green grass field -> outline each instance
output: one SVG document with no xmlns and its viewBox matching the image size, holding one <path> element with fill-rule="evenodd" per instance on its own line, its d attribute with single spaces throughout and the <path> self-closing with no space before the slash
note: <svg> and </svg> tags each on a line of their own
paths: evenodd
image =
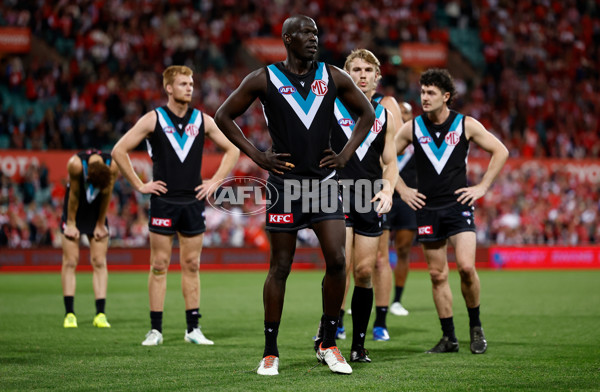
<svg viewBox="0 0 600 392">
<path fill-rule="evenodd" d="M 600 390 L 600 271 L 480 271 L 482 286 L 482 319 L 489 345 L 486 355 L 474 355 L 469 352 L 468 321 L 456 271 L 451 271 L 456 331 L 461 345 L 459 354 L 424 355 L 440 338 L 441 332 L 433 304 L 428 276 L 424 271 L 411 271 L 403 302 L 411 313 L 408 317 L 388 316 L 388 327 L 392 341 L 375 343 L 368 338 L 366 346 L 373 360 L 372 364 L 353 364 L 354 374 L 347 376 L 332 374 L 326 366 L 317 366 L 311 340 L 320 317 L 320 285 L 322 272 L 293 271 L 288 281 L 286 299 L 279 337 L 280 376 L 263 378 L 253 372 L 261 358 L 263 347 L 262 286 L 266 272 L 202 272 L 201 324 L 206 335 L 215 341 L 215 346 L 195 346 L 184 342 L 185 317 L 178 272 L 170 272 L 163 330 L 164 345 L 144 348 L 140 344 L 149 328 L 146 273 L 110 273 L 107 313 L 112 329 L 100 330 L 92 327 L 94 307 L 90 273 L 78 273 L 78 290 L 75 303 L 79 329 L 66 330 L 62 327 L 63 311 L 59 274 L 0 274 L 0 390 L 173 391 L 209 390 L 252 391 L 290 390 L 373 391 L 565 391 Z M 349 357 L 350 340 L 338 341 L 343 354 Z M 346 316 L 346 326 L 351 327 L 351 317 Z"/>
</svg>

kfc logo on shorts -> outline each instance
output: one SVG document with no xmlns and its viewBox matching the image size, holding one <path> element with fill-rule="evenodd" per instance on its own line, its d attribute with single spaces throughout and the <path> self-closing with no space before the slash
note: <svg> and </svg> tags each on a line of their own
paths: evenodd
<svg viewBox="0 0 600 392">
<path fill-rule="evenodd" d="M 354 120 L 345 118 L 343 118 L 339 120 L 338 123 L 340 126 L 350 126 L 354 125 Z"/>
<path fill-rule="evenodd" d="M 293 222 L 293 214 L 289 213 L 290 214 L 269 214 L 269 223 L 280 224 L 294 223 Z"/>
<path fill-rule="evenodd" d="M 429 235 L 433 234 L 433 230 L 431 225 L 427 226 L 422 226 L 418 227 L 418 234 L 421 235 Z"/>
<path fill-rule="evenodd" d="M 152 218 L 152 226 L 165 227 L 171 227 L 171 219 L 161 218 Z"/>
<path fill-rule="evenodd" d="M 432 138 L 428 136 L 423 136 L 419 138 L 419 143 L 422 144 L 427 144 L 431 142 L 432 140 Z"/>
<path fill-rule="evenodd" d="M 323 96 L 328 92 L 328 88 L 326 83 L 322 80 L 316 80 L 312 83 L 311 87 L 311 91 L 316 95 L 319 96 Z"/>
<path fill-rule="evenodd" d="M 164 132 L 168 134 L 171 134 L 175 132 L 175 128 L 170 126 L 168 126 L 164 128 Z"/>
<path fill-rule="evenodd" d="M 371 129 L 371 133 L 372 132 L 375 134 L 377 134 L 381 132 L 382 128 L 382 123 L 377 119 L 375 119 L 373 126 Z"/>
<path fill-rule="evenodd" d="M 295 87 L 291 86 L 281 86 L 278 90 L 280 94 L 288 95 L 291 94 L 295 93 L 296 91 Z"/>
<path fill-rule="evenodd" d="M 450 132 L 446 135 L 445 139 L 446 143 L 450 146 L 454 146 L 458 144 L 460 139 L 460 134 L 459 136 L 457 132 Z"/>
<path fill-rule="evenodd" d="M 198 127 L 194 124 L 188 124 L 185 129 L 185 133 L 189 136 L 191 137 L 195 137 L 198 135 L 199 131 Z"/>
</svg>

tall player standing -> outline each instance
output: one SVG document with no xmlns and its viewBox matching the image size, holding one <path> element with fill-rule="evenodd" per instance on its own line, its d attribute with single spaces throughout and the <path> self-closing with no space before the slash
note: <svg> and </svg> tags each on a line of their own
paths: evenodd
<svg viewBox="0 0 600 392">
<path fill-rule="evenodd" d="M 191 69 L 185 66 L 170 66 L 163 73 L 163 85 L 168 97 L 167 104 L 145 114 L 115 145 L 112 154 L 122 173 L 136 190 L 144 194 L 151 194 L 151 201 L 149 221 L 151 256 L 151 265 L 148 284 L 149 290 L 151 328 L 142 344 L 148 346 L 162 344 L 162 321 L 167 282 L 167 273 L 171 257 L 174 235 L 177 234 L 180 248 L 181 282 L 184 300 L 187 326 L 184 337 L 185 342 L 213 345 L 212 341 L 206 338 L 199 327 L 200 282 L 199 275 L 200 257 L 205 229 L 204 214 L 204 199 L 217 189 L 216 185 L 231 171 L 239 156 L 239 150 L 224 136 L 210 116 L 190 107 L 194 85 Z M 145 139 L 153 162 L 153 179 L 144 184 L 135 172 L 128 154 Z M 225 152 L 219 167 L 211 179 L 203 182 L 201 175 L 202 155 L 205 135 Z"/>
</svg>

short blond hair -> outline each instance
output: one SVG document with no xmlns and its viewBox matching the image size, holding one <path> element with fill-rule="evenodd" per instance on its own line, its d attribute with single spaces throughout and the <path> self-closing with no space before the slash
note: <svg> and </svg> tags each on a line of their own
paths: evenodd
<svg viewBox="0 0 600 392">
<path fill-rule="evenodd" d="M 193 76 L 193 71 L 187 66 L 174 65 L 166 68 L 163 74 L 163 86 L 166 90 L 166 86 L 173 83 L 177 75 Z"/>
<path fill-rule="evenodd" d="M 375 67 L 376 71 L 379 75 L 376 80 L 377 82 L 381 77 L 380 62 L 374 54 L 370 51 L 366 49 L 354 49 L 347 57 L 344 65 L 344 69 L 349 72 L 350 63 L 357 58 L 361 59 L 368 63 L 373 65 Z"/>
</svg>

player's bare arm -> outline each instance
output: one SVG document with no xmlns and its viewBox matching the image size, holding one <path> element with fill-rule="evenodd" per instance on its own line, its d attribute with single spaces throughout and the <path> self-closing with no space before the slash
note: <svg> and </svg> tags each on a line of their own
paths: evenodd
<svg viewBox="0 0 600 392">
<path fill-rule="evenodd" d="M 246 111 L 250 106 L 258 97 L 266 95 L 267 77 L 264 67 L 251 73 L 244 79 L 240 85 L 227 99 L 216 112 L 215 117 L 215 123 L 224 135 L 238 148 L 243 152 L 259 166 L 265 170 L 280 174 L 290 170 L 295 166 L 291 163 L 284 159 L 290 157 L 290 153 L 277 153 L 272 151 L 272 149 L 262 152 L 255 147 L 245 136 L 234 120 Z"/>
<path fill-rule="evenodd" d="M 69 199 L 67 209 L 67 218 L 64 230 L 64 235 L 67 239 L 75 241 L 79 239 L 80 233 L 76 226 L 76 216 L 79 205 L 79 195 L 82 185 L 80 181 L 83 171 L 83 166 L 80 158 L 76 154 L 69 159 L 67 166 L 67 170 L 69 175 Z"/>
<path fill-rule="evenodd" d="M 384 148 L 381 159 L 383 166 L 383 171 L 382 175 L 383 183 L 383 188 L 374 197 L 371 201 L 372 202 L 379 200 L 376 210 L 377 213 L 382 214 L 389 212 L 392 206 L 392 202 L 394 187 L 399 175 L 395 150 L 394 137 L 396 132 L 395 117 L 387 110 L 387 123 Z"/>
<path fill-rule="evenodd" d="M 201 200 L 208 196 L 213 194 L 217 189 L 219 183 L 230 173 L 238 159 L 241 151 L 228 139 L 225 136 L 217 126 L 215 122 L 211 116 L 204 114 L 203 116 L 205 127 L 205 135 L 216 144 L 219 149 L 224 152 L 221 162 L 217 170 L 211 179 L 205 181 L 194 190 L 197 192 L 196 199 Z"/>
<path fill-rule="evenodd" d="M 113 159 L 110 165 L 110 174 L 111 172 L 110 182 L 108 186 L 102 190 L 100 195 L 101 199 L 98 218 L 93 232 L 93 236 L 96 241 L 99 241 L 109 236 L 108 226 L 107 228 L 106 223 L 106 216 L 110 202 L 110 200 L 116 179 L 119 171 L 116 163 Z"/>
<path fill-rule="evenodd" d="M 417 189 L 408 187 L 401 177 L 402 176 L 398 176 L 396 184 L 396 190 L 400 195 L 403 201 L 410 206 L 414 210 L 422 209 L 425 205 L 426 196 L 418 191 Z M 397 133 L 394 139 L 395 141 L 396 154 L 399 155 L 403 153 L 406 147 L 412 143 L 412 136 L 413 130 L 412 121 L 404 124 Z"/>
<path fill-rule="evenodd" d="M 465 135 L 468 140 L 472 141 L 484 150 L 491 154 L 491 159 L 487 169 L 480 183 L 476 185 L 455 190 L 455 194 L 459 195 L 457 201 L 463 204 L 473 205 L 476 200 L 483 197 L 493 182 L 500 172 L 509 155 L 508 151 L 501 141 L 485 129 L 485 128 L 480 122 L 471 117 L 467 116 L 465 119 Z"/>
<path fill-rule="evenodd" d="M 134 170 L 128 154 L 132 151 L 145 139 L 153 132 L 157 121 L 157 116 L 155 111 L 151 111 L 142 116 L 138 121 L 115 145 L 111 154 L 114 160 L 117 164 L 122 174 L 138 192 L 145 194 L 152 194 L 159 195 L 167 192 L 167 185 L 162 181 L 150 181 L 147 183 L 143 183 Z"/>
<path fill-rule="evenodd" d="M 350 76 L 345 72 L 334 66 L 330 66 L 331 71 L 331 75 L 337 88 L 339 98 L 350 110 L 358 115 L 358 119 L 350 138 L 338 155 L 330 149 L 324 151 L 325 156 L 320 162 L 320 167 L 327 167 L 331 168 L 344 167 L 347 162 L 364 139 L 374 123 L 375 115 L 373 108 L 364 94 L 356 85 Z"/>
</svg>

